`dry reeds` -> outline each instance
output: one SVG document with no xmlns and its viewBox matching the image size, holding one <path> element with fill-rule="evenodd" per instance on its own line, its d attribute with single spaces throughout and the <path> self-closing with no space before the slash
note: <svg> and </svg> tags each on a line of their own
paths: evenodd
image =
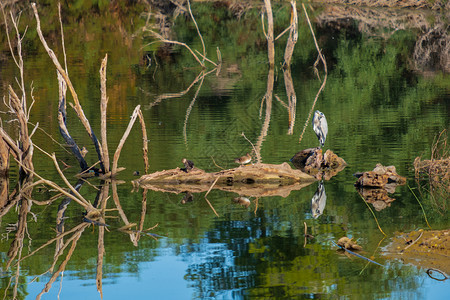
<svg viewBox="0 0 450 300">
<path fill-rule="evenodd" d="M 414 162 L 415 173 L 416 181 L 419 187 L 419 191 L 423 197 L 425 191 L 428 191 L 434 205 L 443 213 L 447 210 L 448 200 L 448 196 L 450 193 L 450 149 L 447 143 L 448 139 L 448 134 L 447 130 L 443 130 L 438 136 L 431 149 L 431 156 L 429 160 L 424 160 L 420 157 L 417 157 Z M 424 179 L 427 180 L 427 185 L 422 184 Z"/>
</svg>

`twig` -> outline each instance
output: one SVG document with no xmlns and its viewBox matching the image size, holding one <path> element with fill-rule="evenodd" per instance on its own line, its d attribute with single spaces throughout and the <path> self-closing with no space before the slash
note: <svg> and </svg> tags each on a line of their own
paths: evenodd
<svg viewBox="0 0 450 300">
<path fill-rule="evenodd" d="M 373 216 L 378 227 L 378 228 L 383 235 L 386 236 L 387 236 L 381 228 L 378 222 L 377 218 L 374 213 L 373 211 L 365 200 L 360 193 L 359 195 L 363 201 L 369 209 Z"/>
<path fill-rule="evenodd" d="M 120 156 L 120 153 L 125 142 L 135 122 L 138 115 L 138 111 L 140 110 L 140 105 L 137 105 L 133 112 L 132 116 L 127 128 L 122 137 L 116 150 L 114 155 L 112 168 L 111 175 L 114 176 L 116 175 L 117 169 L 118 160 Z"/>
<path fill-rule="evenodd" d="M 261 154 L 257 154 L 257 150 L 252 142 L 246 137 L 244 132 L 242 132 L 241 135 L 242 136 L 250 143 L 253 149 L 253 152 L 254 150 L 256 156 L 258 157 L 258 155 L 261 156 L 259 155 Z"/>
<path fill-rule="evenodd" d="M 211 159 L 212 159 L 215 166 L 223 170 L 225 170 L 225 169 L 218 165 L 216 163 L 213 157 L 211 155 Z"/>
<path fill-rule="evenodd" d="M 127 217 L 121 206 L 119 198 L 117 191 L 117 184 L 113 180 L 112 185 L 112 189 L 113 199 L 118 211 L 121 218 L 124 223 L 128 228 L 137 225 L 129 222 Z M 132 232 L 130 234 L 129 232 L 130 239 L 134 246 L 138 246 L 137 241 L 136 235 Z"/>
<path fill-rule="evenodd" d="M 78 233 L 74 234 L 75 238 L 72 242 L 71 248 L 70 248 L 66 257 L 58 269 L 52 276 L 43 289 L 37 296 L 36 299 L 41 299 L 41 296 L 49 291 L 53 283 L 59 275 L 61 273 L 65 270 L 67 264 L 71 258 L 76 247 L 78 241 L 81 236 L 82 232 L 76 232 Z"/>
<path fill-rule="evenodd" d="M 186 47 L 194 57 L 199 63 L 202 67 L 204 67 L 204 63 L 203 63 L 189 46 L 185 43 L 176 41 L 168 40 L 164 38 L 156 32 L 150 30 L 148 31 L 161 41 L 159 42 L 174 44 L 180 45 Z M 157 42 L 151 42 L 144 46 L 144 47 L 155 43 Z"/>
<path fill-rule="evenodd" d="M 426 272 L 429 277 L 435 280 L 440 281 L 444 281 L 448 279 L 449 279 L 449 277 L 445 272 L 438 269 L 432 268 L 428 268 Z M 432 271 L 434 271 L 439 273 L 444 277 L 441 279 L 437 278 L 432 276 Z"/>
<path fill-rule="evenodd" d="M 215 66 L 216 68 L 217 66 L 217 64 L 211 60 L 209 59 L 198 51 L 199 50 L 195 50 L 203 59 L 209 62 Z"/>
<path fill-rule="evenodd" d="M 210 202 L 207 198 L 207 196 L 212 189 L 216 183 L 220 178 L 220 176 L 218 176 L 212 184 L 207 192 L 204 197 L 206 201 L 209 205 L 217 217 L 219 217 L 218 213 L 216 211 Z"/>
<path fill-rule="evenodd" d="M 420 201 L 413 191 L 409 185 L 408 183 L 408 187 L 411 192 L 412 193 L 419 204 L 424 215 L 424 217 L 428 227 L 431 229 L 432 229 L 427 219 L 425 211 Z"/>
<path fill-rule="evenodd" d="M 265 17 L 264 17 L 265 15 L 263 11 L 261 14 L 261 16 L 262 30 L 264 35 L 266 38 L 267 40 L 267 34 L 265 30 L 265 23 L 264 21 Z"/>
<path fill-rule="evenodd" d="M 63 145 L 53 138 L 53 136 L 52 136 L 43 129 L 39 127 L 36 129 L 38 129 L 54 142 L 56 144 L 62 148 L 63 150 L 69 154 L 70 154 L 70 150 L 69 152 Z M 28 124 L 32 125 L 33 126 L 37 126 L 37 123 L 35 124 L 29 121 L 28 120 Z"/>
<path fill-rule="evenodd" d="M 65 236 L 82 229 L 83 231 L 85 226 L 86 227 L 90 225 L 87 223 L 80 223 L 80 224 L 76 226 L 70 230 L 66 232 L 62 233 L 56 237 L 48 241 L 27 255 L 21 258 L 17 261 L 15 265 L 19 264 L 19 263 L 27 258 L 32 256 L 39 251 L 49 245 L 58 240 L 63 238 Z"/>
<path fill-rule="evenodd" d="M 187 0 L 188 8 L 190 15 L 195 25 L 196 29 L 201 41 L 203 50 L 203 56 L 202 54 L 203 59 L 202 64 L 204 67 L 204 61 L 206 57 L 206 50 L 202 35 L 201 34 L 199 28 L 195 19 L 192 12 L 190 5 L 190 1 L 188 0 Z"/>
<path fill-rule="evenodd" d="M 82 177 L 82 175 L 88 172 L 93 169 L 96 165 L 100 163 L 100 161 L 98 161 L 92 165 L 85 170 L 81 172 L 74 176 L 78 177 Z"/>
<path fill-rule="evenodd" d="M 275 41 L 279 39 L 281 37 L 287 32 L 290 30 L 292 25 L 289 26 L 284 30 L 274 39 Z"/>
<path fill-rule="evenodd" d="M 280 98 L 278 95 L 274 95 L 274 96 L 279 103 L 280 101 L 280 104 L 288 110 L 289 110 L 289 106 L 282 100 Z"/>
<path fill-rule="evenodd" d="M 203 83 L 205 76 L 202 76 L 199 85 L 195 94 L 186 112 L 184 124 L 183 129 L 183 134 L 186 147 L 187 145 L 187 125 L 190 113 L 196 100 Z"/>
<path fill-rule="evenodd" d="M 377 246 L 373 252 L 371 256 L 372 257 L 374 257 L 377 250 L 380 246 L 383 241 L 387 238 L 387 236 L 383 236 L 381 240 L 379 241 Z M 359 274 L 361 275 L 365 269 L 369 266 L 370 262 L 368 262 L 362 269 Z"/>
<path fill-rule="evenodd" d="M 68 75 L 67 58 L 65 49 L 64 34 L 62 21 L 61 12 L 61 4 L 62 3 L 58 2 L 58 13 L 60 25 L 61 35 L 61 39 L 62 47 L 63 51 L 64 59 L 65 70 Z"/>
<path fill-rule="evenodd" d="M 208 199 L 205 197 L 205 199 L 208 204 L 213 211 L 216 216 L 219 217 L 218 213 L 216 211 Z"/>
<path fill-rule="evenodd" d="M 58 164 L 56 157 L 54 153 L 51 155 L 36 145 L 34 145 L 37 149 L 51 158 L 60 176 L 63 180 L 64 182 L 71 191 L 75 196 L 70 197 L 76 201 L 76 202 L 80 204 L 88 210 L 91 210 L 95 208 L 72 186 L 62 172 Z M 56 188 L 67 196 L 72 194 L 70 194 L 65 191 L 57 185 L 56 184 L 52 182 L 52 187 Z M 50 182 L 38 175 L 39 178 L 46 181 L 47 185 Z M 33 174 L 37 175 L 36 173 Z"/>
<path fill-rule="evenodd" d="M 218 176 L 210 187 L 205 195 L 205 199 L 206 197 L 209 193 L 220 178 L 220 176 Z"/>
<path fill-rule="evenodd" d="M 138 115 L 142 130 L 143 148 L 142 147 L 143 153 L 143 158 L 144 162 L 145 174 L 149 173 L 148 172 L 149 165 L 148 154 L 148 141 L 147 132 L 144 120 L 143 114 L 141 109 L 139 109 L 138 114 Z"/>
<path fill-rule="evenodd" d="M 7 19 L 5 14 L 3 10 L 3 5 L 1 5 L 5 20 L 6 31 L 7 33 L 9 46 L 10 46 L 11 53 L 20 73 L 20 82 L 16 79 L 20 89 L 22 93 L 22 97 L 20 102 L 23 108 L 24 113 L 26 116 L 30 116 L 27 112 L 27 105 L 25 88 L 24 79 L 24 69 L 22 53 L 22 41 L 26 33 L 28 27 L 25 28 L 22 38 L 18 29 L 18 25 L 20 17 L 20 12 L 16 20 L 14 17 L 12 11 L 10 11 L 10 15 L 12 23 L 16 33 L 17 41 L 17 52 L 18 60 L 16 59 L 10 42 L 7 24 Z"/>
<path fill-rule="evenodd" d="M 383 267 L 385 266 L 381 264 L 370 259 L 356 253 L 348 249 L 347 249 L 343 246 L 341 246 L 337 244 L 333 241 L 332 240 L 333 244 L 334 244 L 343 250 L 353 255 L 366 260 L 373 263 Z"/>
<path fill-rule="evenodd" d="M 176 93 L 169 93 L 158 96 L 155 100 L 155 101 L 150 104 L 149 107 L 153 107 L 154 106 L 160 102 L 165 99 L 182 97 L 184 95 L 201 79 L 213 72 L 215 69 L 212 70 L 204 74 L 204 70 L 200 71 L 200 72 L 194 80 L 189 86 L 188 88 L 183 91 Z"/>
</svg>

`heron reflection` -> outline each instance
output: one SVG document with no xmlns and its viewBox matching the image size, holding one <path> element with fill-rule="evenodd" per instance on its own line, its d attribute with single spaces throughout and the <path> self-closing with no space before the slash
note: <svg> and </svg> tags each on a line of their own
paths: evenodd
<svg viewBox="0 0 450 300">
<path fill-rule="evenodd" d="M 326 205 L 326 198 L 325 187 L 324 189 L 323 181 L 319 181 L 317 189 L 316 191 L 312 198 L 311 203 L 311 210 L 313 218 L 316 219 L 321 215 L 322 215 Z"/>
<path fill-rule="evenodd" d="M 323 147 L 325 142 L 328 131 L 328 128 L 327 121 L 324 114 L 318 110 L 316 110 L 314 114 L 313 121 L 313 129 L 316 134 L 320 144 L 322 148 Z"/>
</svg>

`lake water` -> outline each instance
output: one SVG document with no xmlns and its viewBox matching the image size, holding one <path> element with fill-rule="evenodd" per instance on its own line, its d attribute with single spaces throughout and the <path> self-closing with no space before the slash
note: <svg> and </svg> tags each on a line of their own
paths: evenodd
<svg viewBox="0 0 450 300">
<path fill-rule="evenodd" d="M 83 207 L 71 201 L 64 210 L 64 233 L 80 225 L 79 236 L 69 234 L 63 239 L 67 246 L 51 269 L 57 249 L 54 241 L 16 265 L 17 259 L 28 255 L 54 237 L 61 198 L 47 205 L 31 202 L 22 246 L 10 267 L 6 269 L 16 237 L 19 204 L 1 215 L 0 254 L 2 259 L 1 292 L 4 299 L 34 299 L 52 281 L 42 299 L 100 299 L 98 275 L 104 299 L 231 299 L 254 298 L 445 299 L 450 291 L 449 281 L 440 282 L 432 279 L 420 268 L 384 257 L 381 251 L 397 233 L 429 228 L 423 213 L 433 230 L 449 229 L 448 209 L 438 207 L 429 193 L 419 194 L 414 176 L 413 161 L 418 156 L 430 158 L 432 145 L 440 131 L 450 128 L 450 80 L 443 56 L 428 61 L 415 42 L 448 21 L 445 11 L 369 9 L 355 7 L 307 6 L 320 47 L 327 60 L 328 72 L 327 83 L 314 108 L 325 113 L 329 130 L 324 149 L 330 149 L 344 159 L 348 166 L 336 176 L 323 182 L 327 203 L 315 219 L 310 203 L 320 183 L 314 183 L 285 197 L 278 196 L 251 198 L 248 208 L 232 202 L 237 194 L 213 189 L 207 197 L 219 216 L 215 215 L 205 199 L 205 193 L 193 194 L 193 201 L 183 203 L 185 195 L 132 188 L 133 171 L 144 173 L 141 131 L 137 122 L 122 151 L 118 166 L 127 167 L 117 178 L 123 182 L 106 185 L 94 177 L 82 186 L 80 193 L 93 204 L 100 187 L 117 191 L 116 201 L 111 197 L 107 202 L 106 227 L 83 223 Z M 148 30 L 166 29 L 167 38 L 183 42 L 201 52 L 202 47 L 194 25 L 186 13 L 176 16 L 175 7 L 154 8 L 146 25 L 149 7 L 136 5 L 131 7 L 93 5 L 89 7 L 62 7 L 69 74 L 94 131 L 100 138 L 100 81 L 98 72 L 102 58 L 108 53 L 107 90 L 109 99 L 107 119 L 109 151 L 111 158 L 137 104 L 141 105 L 148 133 L 150 172 L 182 167 L 181 159 L 185 157 L 195 162 L 195 166 L 211 172 L 236 167 L 233 159 L 253 150 L 242 134 L 260 148 L 263 163 L 286 163 L 298 151 L 319 145 L 309 122 L 300 144 L 299 139 L 324 76 L 323 65 L 318 65 L 320 81 L 313 71 L 317 53 L 302 7 L 298 5 L 299 35 L 293 57 L 290 80 L 281 67 L 287 34 L 275 41 L 276 58 L 272 99 L 264 99 L 270 79 L 265 36 L 261 30 L 260 4 L 228 7 L 221 3 L 193 3 L 192 9 L 206 44 L 207 57 L 217 62 L 216 48 L 220 49 L 223 62 L 219 73 L 214 71 L 194 83 L 203 70 L 189 52 L 181 46 L 156 43 Z M 24 42 L 25 81 L 29 99 L 30 83 L 36 100 L 29 120 L 47 132 L 36 131 L 32 141 L 71 167 L 63 171 L 72 184 L 76 184 L 77 162 L 62 144 L 57 122 L 58 92 L 55 69 L 37 37 L 32 10 L 24 6 L 19 28 L 29 27 Z M 407 184 L 397 188 L 388 207 L 378 211 L 370 204 L 386 237 L 380 231 L 372 214 L 354 186 L 356 172 L 372 170 L 377 163 L 395 166 L 399 174 L 407 178 Z M 43 30 L 49 44 L 63 62 L 57 7 L 41 5 L 40 12 Z M 2 25 L 2 51 L 0 59 L 0 90 L 4 96 L 10 83 L 18 91 L 14 78 L 19 74 L 10 55 Z M 68 129 L 79 145 L 88 147 L 87 162 L 93 165 L 97 160 L 94 147 L 74 111 L 68 106 Z M 334 243 L 343 236 L 354 238 L 364 249 L 360 254 L 379 262 L 383 267 L 359 258 L 340 253 Z M 50 159 L 35 149 L 34 162 L 37 173 L 64 186 Z M 274 5 L 275 36 L 289 25 L 291 10 L 287 3 Z M 150 235 L 117 230 L 129 222 L 146 229 L 155 226 Z M 46 187 L 34 188 L 33 199 L 47 201 L 55 194 Z M 11 115 L 2 114 L 3 127 L 10 133 L 17 129 Z M 17 167 L 13 162 L 8 186 L 11 192 L 17 181 Z M 288 84 L 293 84 L 296 102 L 288 101 Z M 304 242 L 304 223 L 314 238 Z M 206 62 L 204 73 L 213 70 L 213 65 Z M 99 258 L 100 244 L 105 246 L 103 258 Z M 419 196 L 423 209 L 409 188 Z M 448 195 L 438 203 L 449 204 Z"/>
</svg>

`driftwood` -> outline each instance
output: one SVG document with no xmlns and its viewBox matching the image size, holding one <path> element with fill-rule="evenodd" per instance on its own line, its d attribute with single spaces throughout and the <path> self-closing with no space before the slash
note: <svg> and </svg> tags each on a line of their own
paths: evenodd
<svg viewBox="0 0 450 300">
<path fill-rule="evenodd" d="M 295 154 L 290 160 L 295 167 L 300 170 L 314 177 L 319 180 L 323 179 L 328 180 L 344 169 L 347 164 L 344 160 L 328 149 L 323 156 L 322 149 L 318 147 L 316 148 L 311 148 L 305 149 Z"/>
<path fill-rule="evenodd" d="M 298 190 L 317 180 L 315 178 L 299 170 L 292 169 L 286 162 L 280 165 L 258 163 L 253 165 L 243 166 L 218 172 L 208 173 L 201 169 L 195 168 L 187 173 L 179 168 L 157 172 L 150 174 L 144 175 L 140 178 L 132 182 L 135 187 L 140 187 L 160 191 L 176 193 L 189 192 L 204 192 L 209 190 L 214 183 L 213 189 L 228 191 L 251 197 L 271 196 L 276 195 L 286 197 L 293 190 Z"/>
</svg>

